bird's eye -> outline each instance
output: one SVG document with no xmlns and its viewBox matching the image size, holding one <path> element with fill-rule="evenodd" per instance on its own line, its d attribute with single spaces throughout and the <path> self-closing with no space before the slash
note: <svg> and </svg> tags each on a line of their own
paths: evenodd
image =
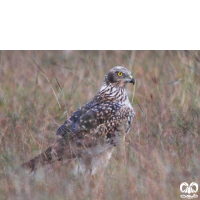
<svg viewBox="0 0 200 200">
<path fill-rule="evenodd" d="M 118 76 L 122 76 L 124 74 L 122 72 L 118 72 Z"/>
</svg>

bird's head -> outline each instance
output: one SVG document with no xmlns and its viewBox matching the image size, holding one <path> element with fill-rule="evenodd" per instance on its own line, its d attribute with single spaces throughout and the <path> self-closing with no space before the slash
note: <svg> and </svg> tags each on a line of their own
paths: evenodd
<svg viewBox="0 0 200 200">
<path fill-rule="evenodd" d="M 109 84 L 113 84 L 119 87 L 125 87 L 126 83 L 132 83 L 134 86 L 135 82 L 135 81 L 130 71 L 124 67 L 120 66 L 115 66 L 117 67 L 112 68 L 107 74 L 105 77 L 105 80 L 107 85 Z"/>
</svg>

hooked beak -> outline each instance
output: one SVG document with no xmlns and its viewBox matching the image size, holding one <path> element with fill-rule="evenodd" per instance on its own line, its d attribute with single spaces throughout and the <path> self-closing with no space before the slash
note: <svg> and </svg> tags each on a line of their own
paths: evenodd
<svg viewBox="0 0 200 200">
<path fill-rule="evenodd" d="M 135 82 L 135 81 L 132 75 L 128 76 L 130 77 L 130 84 L 131 82 L 134 86 Z"/>
</svg>

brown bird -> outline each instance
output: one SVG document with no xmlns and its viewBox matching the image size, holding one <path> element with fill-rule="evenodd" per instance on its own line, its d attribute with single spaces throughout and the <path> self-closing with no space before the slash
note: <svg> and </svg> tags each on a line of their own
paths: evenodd
<svg viewBox="0 0 200 200">
<path fill-rule="evenodd" d="M 100 168 L 104 168 L 108 163 L 113 151 L 114 147 L 120 143 L 123 131 L 128 134 L 135 113 L 129 101 L 125 86 L 128 82 L 134 84 L 135 81 L 130 71 L 123 67 L 118 66 L 113 68 L 106 74 L 102 85 L 99 92 L 95 96 L 92 101 L 81 107 L 70 116 L 58 130 L 56 134 L 58 138 L 56 142 L 45 151 L 29 161 L 23 164 L 22 167 L 27 168 L 31 171 L 35 171 L 40 166 L 41 166 L 65 159 L 70 160 L 76 160 L 76 166 L 74 170 L 74 174 L 81 173 L 94 175 Z"/>
</svg>

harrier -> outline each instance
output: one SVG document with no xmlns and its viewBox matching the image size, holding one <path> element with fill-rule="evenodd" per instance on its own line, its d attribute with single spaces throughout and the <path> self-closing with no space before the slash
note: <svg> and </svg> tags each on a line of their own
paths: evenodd
<svg viewBox="0 0 200 200">
<path fill-rule="evenodd" d="M 29 161 L 23 164 L 22 167 L 27 168 L 31 171 L 35 171 L 39 167 L 56 161 L 60 161 L 65 159 L 70 160 L 77 160 L 74 172 L 94 175 L 101 168 L 105 168 L 112 154 L 114 147 L 120 143 L 122 137 L 122 133 L 128 134 L 135 113 L 129 101 L 125 85 L 130 82 L 134 85 L 135 81 L 130 71 L 124 67 L 118 66 L 113 68 L 106 74 L 102 85 L 99 92 L 94 97 L 92 101 L 77 109 L 64 123 L 57 131 L 57 141 L 45 151 Z"/>
</svg>

